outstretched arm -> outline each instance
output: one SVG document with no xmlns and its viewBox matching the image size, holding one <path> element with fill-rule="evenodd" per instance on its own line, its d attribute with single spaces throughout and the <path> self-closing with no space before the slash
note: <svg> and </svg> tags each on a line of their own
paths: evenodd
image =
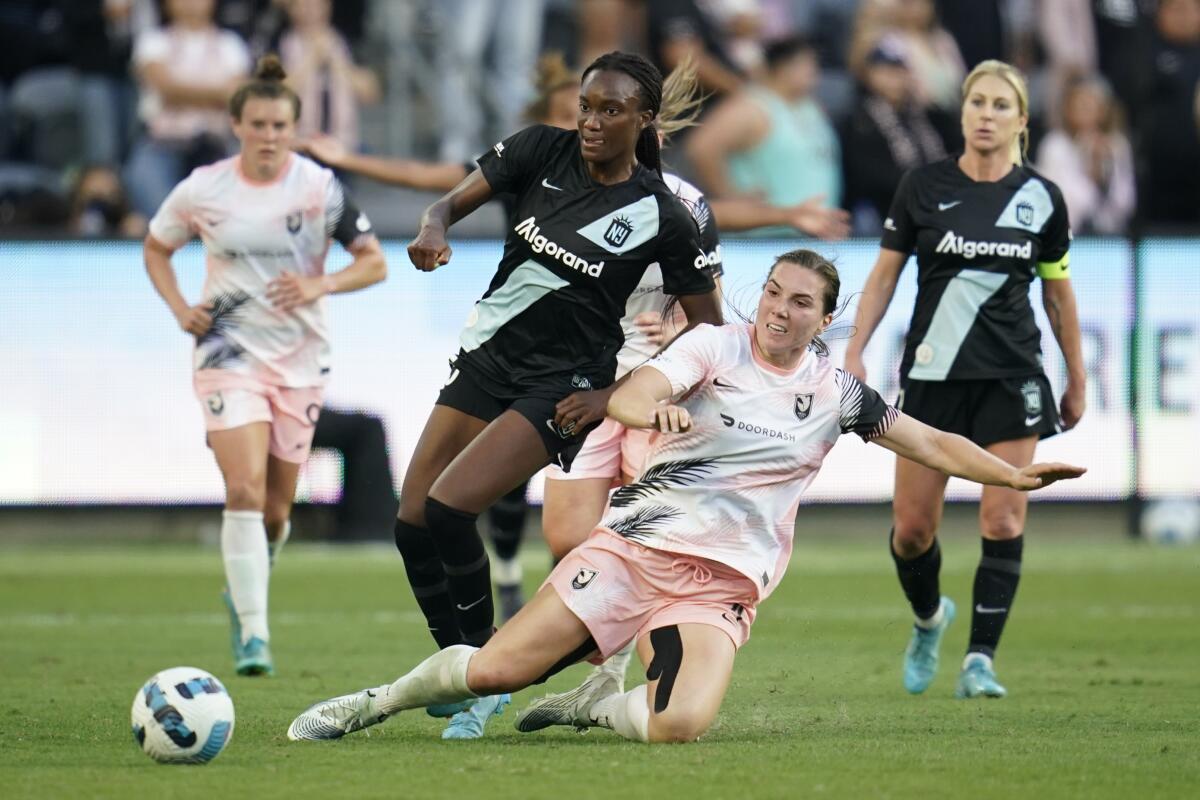
<svg viewBox="0 0 1200 800">
<path fill-rule="evenodd" d="M 476 170 L 466 177 L 451 191 L 427 208 L 422 216 L 420 230 L 417 236 L 408 246 L 409 257 L 413 264 L 422 271 L 431 271 L 450 261 L 451 249 L 445 239 L 447 229 L 455 222 L 471 213 L 493 196 L 491 187 L 481 170 Z"/>
<path fill-rule="evenodd" d="M 935 429 L 901 413 L 885 433 L 872 441 L 906 458 L 952 476 L 964 478 L 978 483 L 1002 486 L 1024 491 L 1042 488 L 1059 480 L 1077 478 L 1085 473 L 1087 469 L 1062 463 L 1038 463 L 1019 469 L 997 457 L 963 437 Z"/>
<path fill-rule="evenodd" d="M 326 165 L 370 178 L 387 184 L 421 190 L 446 192 L 455 188 L 469 174 L 465 164 L 452 162 L 428 162 L 408 159 L 375 157 L 353 152 L 332 136 L 321 135 L 297 144 L 298 150 L 314 157 Z"/>
</svg>

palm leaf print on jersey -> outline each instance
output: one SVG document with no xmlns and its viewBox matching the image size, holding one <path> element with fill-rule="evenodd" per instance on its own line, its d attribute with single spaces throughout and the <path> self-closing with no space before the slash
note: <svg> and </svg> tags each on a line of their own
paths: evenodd
<svg viewBox="0 0 1200 800">
<path fill-rule="evenodd" d="M 637 541 L 649 539 L 653 534 L 656 528 L 663 524 L 682 516 L 682 511 L 671 506 L 654 505 L 641 508 L 628 516 L 617 520 L 608 526 L 611 531 L 625 538 Z"/>
<path fill-rule="evenodd" d="M 681 486 L 696 482 L 712 470 L 715 459 L 686 459 L 659 463 L 647 469 L 637 481 L 621 488 L 614 493 L 610 501 L 610 506 L 616 508 L 629 506 L 642 499 L 673 486 Z"/>
<path fill-rule="evenodd" d="M 212 307 L 210 313 L 212 321 L 211 327 L 197 341 L 198 345 L 208 345 L 212 347 L 205 355 L 199 369 L 219 368 L 239 359 L 244 354 L 244 349 L 226 338 L 228 333 L 241 321 L 241 315 L 245 305 L 251 298 L 250 293 L 240 290 L 215 295 L 210 301 Z"/>
</svg>

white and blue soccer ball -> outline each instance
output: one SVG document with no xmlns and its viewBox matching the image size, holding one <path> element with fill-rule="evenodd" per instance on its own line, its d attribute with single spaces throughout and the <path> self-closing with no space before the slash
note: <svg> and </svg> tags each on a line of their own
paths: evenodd
<svg viewBox="0 0 1200 800">
<path fill-rule="evenodd" d="M 233 702 L 226 688 L 216 677 L 201 669 L 190 667 L 174 667 L 160 672 L 149 679 L 136 694 L 132 706 L 132 728 L 135 741 L 148 756 L 161 763 L 203 764 L 212 760 L 223 751 L 232 736 L 235 720 Z"/>
<path fill-rule="evenodd" d="M 1187 498 L 1172 498 L 1153 501 L 1147 504 L 1141 516 L 1141 533 L 1146 540 L 1156 544 L 1180 545 L 1193 543 L 1200 539 L 1200 500 Z"/>
</svg>

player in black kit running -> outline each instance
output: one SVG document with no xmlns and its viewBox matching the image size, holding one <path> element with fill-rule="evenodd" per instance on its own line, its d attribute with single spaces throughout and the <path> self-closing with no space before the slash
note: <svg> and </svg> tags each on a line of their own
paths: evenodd
<svg viewBox="0 0 1200 800">
<path fill-rule="evenodd" d="M 415 594 L 439 648 L 461 643 L 481 646 L 493 633 L 493 609 L 488 560 L 475 524 L 477 514 L 553 460 L 567 469 L 588 431 L 603 419 L 623 338 L 620 322 L 628 298 L 650 263 L 660 263 L 666 293 L 678 296 L 690 325 L 722 322 L 719 301 L 691 214 L 663 183 L 654 122 L 662 97 L 662 75 L 641 56 L 610 52 L 583 71 L 577 131 L 535 125 L 503 141 L 479 159 L 480 168 L 425 212 L 420 231 L 407 250 L 417 268 L 431 271 L 451 260 L 445 230 L 500 191 L 517 195 L 516 210 L 497 273 L 467 321 L 450 374 L 419 441 L 403 480 L 395 537 Z M 502 698 L 484 698 L 475 704 L 463 735 L 482 735 L 482 721 L 504 706 Z"/>
<path fill-rule="evenodd" d="M 846 370 L 865 381 L 862 353 L 892 298 L 900 271 L 915 248 L 918 267 L 918 294 L 902 357 L 899 408 L 926 424 L 964 436 L 1018 467 L 1031 464 L 1037 441 L 1076 424 L 1085 410 L 1085 381 L 1075 300 L 1069 279 L 1069 220 L 1059 188 L 1023 163 L 1028 109 L 1026 85 L 1017 71 L 1003 62 L 985 61 L 970 72 L 963 85 L 962 126 L 966 144 L 962 155 L 912 170 L 901 181 L 887 218 L 880 254 L 864 288 L 846 358 Z M 936 673 L 941 636 L 955 616 L 955 605 L 939 593 L 940 549 L 935 535 L 942 515 L 946 476 L 903 458 L 897 458 L 891 550 L 904 591 L 917 618 L 905 659 L 903 684 L 910 693 L 924 692 Z M 984 487 L 980 509 L 982 556 L 975 578 L 970 642 L 956 690 L 958 698 L 1003 697 L 1007 692 L 996 680 L 992 660 L 1019 583 L 1027 495 L 1003 488 Z M 1042 278 L 1043 304 L 1067 365 L 1068 381 L 1058 414 L 1042 365 L 1040 337 L 1028 295 L 1034 275 Z"/>
</svg>

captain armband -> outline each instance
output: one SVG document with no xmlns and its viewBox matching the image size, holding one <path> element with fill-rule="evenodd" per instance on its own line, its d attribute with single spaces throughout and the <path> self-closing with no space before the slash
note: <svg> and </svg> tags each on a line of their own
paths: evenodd
<svg viewBox="0 0 1200 800">
<path fill-rule="evenodd" d="M 1037 269 L 1038 276 L 1044 280 L 1066 279 L 1070 277 L 1070 271 L 1069 267 L 1070 261 L 1069 253 L 1065 253 L 1060 260 L 1049 262 L 1038 262 Z"/>
</svg>

